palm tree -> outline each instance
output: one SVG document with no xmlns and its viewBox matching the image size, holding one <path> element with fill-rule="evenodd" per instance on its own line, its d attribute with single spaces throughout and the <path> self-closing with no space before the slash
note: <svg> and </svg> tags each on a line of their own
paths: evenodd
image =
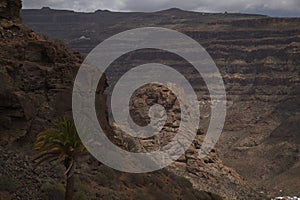
<svg viewBox="0 0 300 200">
<path fill-rule="evenodd" d="M 63 164 L 66 169 L 65 173 L 66 177 L 66 185 L 65 200 L 72 200 L 74 195 L 74 175 L 76 160 L 77 156 L 84 153 L 86 150 L 79 137 L 73 120 L 67 120 L 65 117 L 62 121 L 55 124 L 55 128 L 53 129 L 46 130 L 38 134 L 37 138 L 34 145 L 34 149 L 40 151 L 40 152 L 34 160 L 37 161 L 37 165 L 38 165 L 44 162 L 52 162 L 56 161 Z"/>
</svg>

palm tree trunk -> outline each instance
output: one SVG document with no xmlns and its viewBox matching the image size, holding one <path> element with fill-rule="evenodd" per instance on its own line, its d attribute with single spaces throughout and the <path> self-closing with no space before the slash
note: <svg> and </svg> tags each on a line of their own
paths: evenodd
<svg viewBox="0 0 300 200">
<path fill-rule="evenodd" d="M 74 179 L 74 174 L 75 166 L 73 163 L 70 169 L 66 175 L 67 177 L 66 183 L 65 200 L 73 200 L 74 194 L 74 184 L 75 180 Z M 66 166 L 67 170 L 70 166 L 67 168 Z M 71 164 L 70 162 L 69 165 Z"/>
<path fill-rule="evenodd" d="M 74 175 L 71 175 L 71 176 L 67 178 L 66 188 L 65 199 L 66 200 L 73 200 L 74 194 Z"/>
</svg>

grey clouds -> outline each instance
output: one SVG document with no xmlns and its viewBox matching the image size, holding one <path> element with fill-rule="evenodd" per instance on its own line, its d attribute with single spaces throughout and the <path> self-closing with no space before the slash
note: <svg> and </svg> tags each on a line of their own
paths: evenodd
<svg viewBox="0 0 300 200">
<path fill-rule="evenodd" d="M 96 10 L 100 10 L 127 11 L 136 11 L 149 12 L 162 10 L 175 7 L 186 10 L 205 12 L 222 12 L 226 11 L 231 12 L 254 13 L 265 14 L 272 16 L 300 16 L 300 0 L 215 0 L 217 1 L 211 0 L 43 0 L 45 1 L 37 0 L 23 0 L 24 8 L 40 8 L 46 6 L 57 9 L 66 9 L 87 12 L 92 12 Z"/>
</svg>

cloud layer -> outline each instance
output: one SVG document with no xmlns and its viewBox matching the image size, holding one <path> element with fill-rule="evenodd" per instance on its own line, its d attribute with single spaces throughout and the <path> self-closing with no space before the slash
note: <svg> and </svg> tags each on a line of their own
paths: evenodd
<svg viewBox="0 0 300 200">
<path fill-rule="evenodd" d="M 86 0 L 43 0 L 45 1 L 37 0 L 23 0 L 24 8 L 39 8 L 47 6 L 58 9 L 67 9 L 79 11 L 89 12 L 101 9 L 102 10 L 106 9 L 116 11 L 139 11 L 148 12 L 161 10 L 176 7 L 186 10 L 210 12 L 222 12 L 226 11 L 231 12 L 258 13 L 274 16 L 300 16 L 300 0 L 220 0 L 216 1 L 208 0 L 141 0 L 92 0 L 94 1 Z"/>
</svg>

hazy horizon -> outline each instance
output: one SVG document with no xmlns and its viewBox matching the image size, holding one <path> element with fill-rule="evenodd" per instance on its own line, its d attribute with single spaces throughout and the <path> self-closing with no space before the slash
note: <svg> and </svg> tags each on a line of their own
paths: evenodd
<svg viewBox="0 0 300 200">
<path fill-rule="evenodd" d="M 240 13 L 259 14 L 277 17 L 300 17 L 300 1 L 296 0 L 251 0 L 253 1 L 245 0 L 221 0 L 216 3 L 206 0 L 189 0 L 184 2 L 179 0 L 147 0 L 143 1 L 137 0 L 105 0 L 92 2 L 84 0 L 77 0 L 73 1 L 69 0 L 47 0 L 43 1 L 35 0 L 23 0 L 23 9 L 39 9 L 43 7 L 49 7 L 53 9 L 66 10 L 71 10 L 79 12 L 93 12 L 97 10 L 108 10 L 118 12 L 154 12 L 174 8 L 178 8 L 183 10 L 201 12 L 219 13 L 221 12 Z"/>
</svg>

